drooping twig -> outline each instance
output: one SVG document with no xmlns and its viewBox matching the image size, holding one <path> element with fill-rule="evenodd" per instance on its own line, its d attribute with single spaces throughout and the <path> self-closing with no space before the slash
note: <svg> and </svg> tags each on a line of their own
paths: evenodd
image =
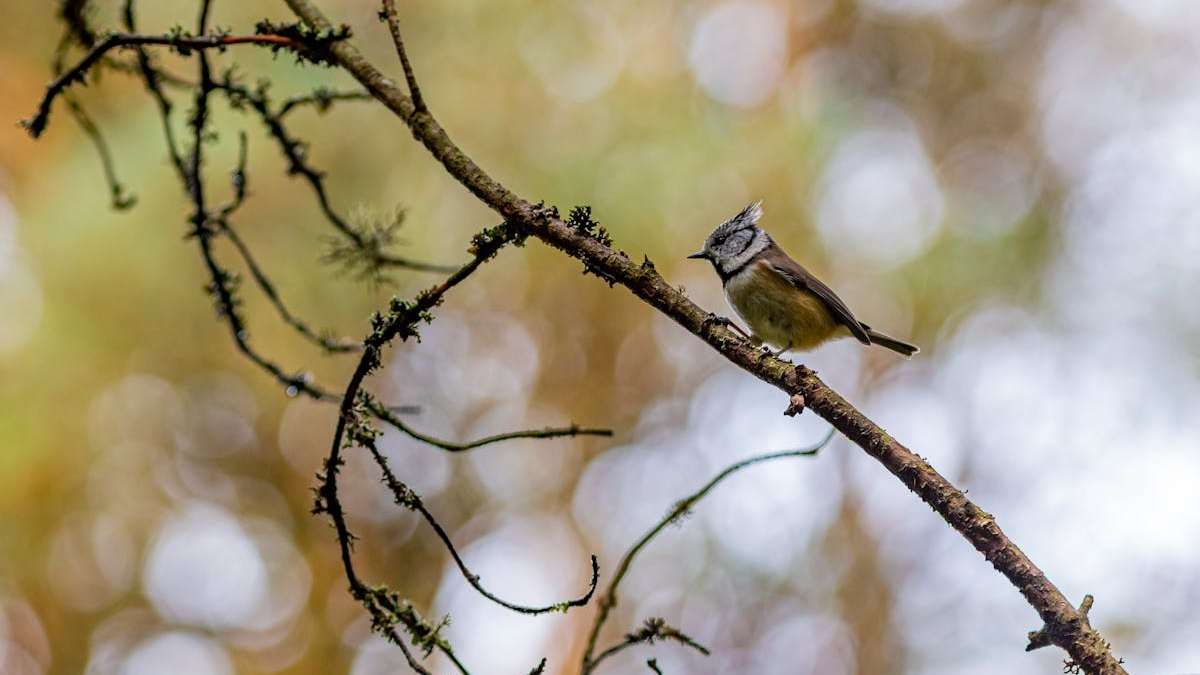
<svg viewBox="0 0 1200 675">
<path fill-rule="evenodd" d="M 305 338 L 330 353 L 339 353 L 361 350 L 361 345 L 349 339 L 332 337 L 326 333 L 319 333 L 311 328 L 307 322 L 293 314 L 282 300 L 273 283 L 264 272 L 248 247 L 229 221 L 230 216 L 244 201 L 247 189 L 246 176 L 247 148 L 246 137 L 243 131 L 239 136 L 240 141 L 238 165 L 232 173 L 231 181 L 234 192 L 234 198 L 229 204 L 221 208 L 216 218 L 216 224 L 222 234 L 234 245 L 254 280 L 282 320 Z"/>
<path fill-rule="evenodd" d="M 70 112 L 97 152 L 109 191 L 112 208 L 119 211 L 130 209 L 137 201 L 136 195 L 127 193 L 116 172 L 115 162 L 110 149 L 99 127 L 79 101 L 68 92 L 63 92 L 62 96 Z M 52 69 L 56 78 L 62 75 L 68 53 L 72 44 L 77 44 L 88 50 L 94 46 L 95 37 L 84 15 L 85 3 L 69 1 L 60 6 L 60 15 L 67 27 L 60 40 L 52 64 Z"/>
<path fill-rule="evenodd" d="M 821 441 L 811 447 L 795 450 L 782 451 L 754 456 L 735 463 L 722 470 L 695 492 L 675 503 L 665 516 L 640 538 L 622 557 L 611 580 L 599 600 L 599 608 L 591 628 L 582 659 L 581 670 L 585 675 L 593 670 L 602 659 L 618 650 L 637 642 L 626 637 L 626 641 L 593 658 L 600 632 L 617 601 L 617 589 L 637 556 L 662 530 L 672 523 L 676 523 L 721 482 L 735 473 L 753 465 L 777 459 L 813 456 L 829 443 L 833 436 L 833 429 Z"/>
<path fill-rule="evenodd" d="M 655 658 L 651 658 L 647 660 L 647 665 L 649 669 L 658 675 L 663 675 L 663 673 L 659 667 Z"/>
<path fill-rule="evenodd" d="M 99 128 L 79 102 L 72 96 L 64 94 L 64 100 L 73 117 L 88 137 L 99 156 L 104 176 L 109 189 L 111 204 L 113 209 L 120 211 L 132 208 L 137 200 L 136 195 L 128 193 L 116 174 L 115 164 L 109 147 Z"/>
<path fill-rule="evenodd" d="M 736 365 L 788 394 L 803 394 L 807 407 L 826 420 L 891 472 L 956 530 L 1017 588 L 1052 631 L 1053 640 L 1088 672 L 1110 675 L 1126 673 L 1098 631 L 1082 623 L 1077 610 L 1034 563 L 1007 537 L 990 514 L 983 511 L 918 455 L 894 439 L 820 380 L 812 370 L 772 357 L 765 358 L 726 328 L 711 323 L 706 312 L 660 276 L 652 266 L 640 265 L 603 242 L 578 232 L 553 214 L 520 197 L 491 177 L 456 145 L 428 111 L 418 110 L 411 99 L 348 42 L 340 42 L 330 48 L 338 63 L 396 115 L 455 179 L 501 216 L 541 240 L 603 273 L 606 280 L 623 286 L 698 337 Z M 312 0 L 285 0 L 296 15 L 317 29 L 330 24 Z"/>
<path fill-rule="evenodd" d="M 407 486 L 396 478 L 389 466 L 386 458 L 378 449 L 372 437 L 358 438 L 358 444 L 368 449 L 383 475 L 384 483 L 392 493 L 396 504 L 417 512 L 424 518 L 444 545 L 467 582 L 484 597 L 501 606 L 519 613 L 533 615 L 566 610 L 572 607 L 578 607 L 588 604 L 598 585 L 599 571 L 598 561 L 595 555 L 591 556 L 592 573 L 588 589 L 583 595 L 575 599 L 539 607 L 521 605 L 504 600 L 486 589 L 481 583 L 478 575 L 471 572 L 446 531 L 424 504 L 420 497 Z"/>
</svg>

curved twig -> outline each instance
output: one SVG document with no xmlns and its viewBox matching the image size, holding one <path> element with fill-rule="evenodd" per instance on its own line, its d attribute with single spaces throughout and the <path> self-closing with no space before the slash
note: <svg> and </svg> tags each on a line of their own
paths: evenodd
<svg viewBox="0 0 1200 675">
<path fill-rule="evenodd" d="M 284 47 L 295 49 L 303 49 L 303 44 L 290 37 L 268 34 L 239 36 L 218 34 L 191 36 L 187 35 L 150 35 L 118 33 L 109 36 L 95 45 L 82 59 L 51 82 L 34 116 L 22 124 L 35 139 L 44 131 L 53 101 L 72 84 L 84 81 L 87 72 L 108 52 L 117 48 L 157 45 L 187 50 L 223 49 L 232 45 L 249 44 L 279 48 Z"/>
<path fill-rule="evenodd" d="M 598 558 L 594 555 L 591 556 L 591 578 L 588 589 L 582 596 L 574 599 L 539 607 L 521 605 L 507 601 L 489 591 L 481 584 L 479 575 L 472 573 L 459 553 L 449 535 L 424 504 L 420 497 L 406 485 L 397 479 L 391 470 L 386 459 L 378 449 L 373 440 L 362 439 L 360 444 L 368 449 L 383 474 L 385 484 L 393 494 L 396 503 L 420 513 L 441 540 L 465 579 L 479 593 L 493 602 L 508 609 L 522 614 L 535 615 L 566 610 L 572 607 L 578 607 L 588 604 L 597 587 L 599 576 Z"/>
<path fill-rule="evenodd" d="M 611 437 L 613 433 L 612 429 L 580 427 L 574 424 L 566 427 L 548 427 L 541 429 L 522 430 L 502 433 L 483 437 L 472 441 L 460 442 L 447 441 L 415 430 L 387 409 L 373 404 L 370 408 L 373 415 L 405 434 L 417 440 L 449 452 L 463 452 L 503 441 L 526 438 L 533 439 L 546 439 L 577 436 L 588 436 Z"/>
</svg>

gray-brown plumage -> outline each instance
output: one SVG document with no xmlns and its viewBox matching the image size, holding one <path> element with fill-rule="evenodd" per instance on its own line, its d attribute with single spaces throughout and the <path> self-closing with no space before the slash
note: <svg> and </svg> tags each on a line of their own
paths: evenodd
<svg viewBox="0 0 1200 675">
<path fill-rule="evenodd" d="M 778 347 L 780 352 L 794 349 L 809 350 L 833 338 L 851 336 L 864 344 L 876 344 L 908 357 L 920 351 L 917 347 L 886 335 L 857 320 L 849 308 L 832 290 L 784 252 L 757 224 L 762 215 L 761 202 L 755 202 L 715 229 L 706 241 L 703 249 L 688 258 L 709 259 L 723 282 L 726 297 L 736 312 L 749 326 L 755 339 Z"/>
</svg>

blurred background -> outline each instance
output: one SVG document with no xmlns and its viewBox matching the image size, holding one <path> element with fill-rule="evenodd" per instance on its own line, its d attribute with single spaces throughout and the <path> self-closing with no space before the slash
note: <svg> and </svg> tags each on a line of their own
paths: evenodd
<svg viewBox="0 0 1200 675">
<path fill-rule="evenodd" d="M 401 2 L 408 45 L 432 109 L 466 151 L 521 195 L 567 208 L 586 203 L 635 260 L 644 254 L 707 309 L 729 314 L 710 266 L 685 259 L 715 224 L 762 197 L 767 230 L 872 324 L 924 348 L 911 362 L 846 341 L 797 357 L 976 499 L 1072 600 L 1096 594 L 1092 619 L 1135 673 L 1200 671 L 1200 509 L 1195 507 L 1200 477 L 1200 74 L 1200 4 L 1167 0 L 770 0 L 707 2 Z M 53 4 L 0 0 L 0 11 L 0 384 L 0 671 L 6 674 L 405 673 L 399 653 L 370 634 L 365 614 L 348 596 L 328 522 L 309 515 L 313 478 L 332 435 L 334 408 L 287 394 L 237 353 L 202 287 L 208 281 L 193 242 L 183 240 L 189 207 L 166 160 L 155 107 L 134 79 L 112 73 L 78 93 L 113 146 L 120 178 L 139 199 L 133 211 L 113 212 L 95 151 L 59 101 L 44 139 L 33 143 L 16 124 L 36 108 L 60 31 Z M 623 291 L 581 275 L 578 264 L 536 243 L 506 251 L 448 299 L 419 343 L 396 345 L 370 386 L 386 402 L 422 406 L 412 426 L 456 440 L 517 428 L 571 423 L 613 427 L 613 439 L 520 440 L 452 456 L 389 430 L 382 444 L 400 475 L 426 500 L 491 590 L 516 603 L 553 603 L 581 592 L 595 551 L 606 584 L 621 554 L 680 498 L 737 458 L 815 442 L 828 428 L 813 415 L 784 419 L 786 400 Z M 781 460 L 739 473 L 649 546 L 626 580 L 602 646 L 658 615 L 714 650 L 708 659 L 674 644 L 632 648 L 598 672 L 644 672 L 651 655 L 666 673 L 1060 673 L 1061 650 L 1021 651 L 1039 620 L 1009 583 L 878 464 L 842 440 L 812 459 Z M 365 577 L 396 589 L 430 617 L 452 616 L 446 635 L 476 673 L 525 673 L 545 655 L 551 672 L 575 672 L 595 605 L 554 616 L 519 617 L 470 591 L 427 526 L 395 506 L 362 456 L 352 455 L 341 484 Z M 409 210 L 399 253 L 439 263 L 462 262 L 469 235 L 497 219 L 447 176 L 383 107 L 353 102 L 291 116 L 341 213 Z M 224 195 L 240 129 L 249 132 L 250 199 L 235 221 L 292 308 L 317 326 L 360 339 L 371 311 L 435 282 L 436 275 L 399 272 L 392 285 L 370 286 L 319 263 L 331 231 L 256 119 L 218 108 L 208 176 L 215 195 Z M 242 290 L 252 345 L 340 392 L 355 358 L 323 356 L 282 324 L 249 284 Z M 248 47 L 222 55 L 251 81 L 270 76 L 276 98 L 351 80 Z M 374 1 L 321 0 L 376 63 L 400 74 Z M 213 24 L 246 33 L 262 17 L 291 18 L 281 1 L 216 1 Z M 193 2 L 139 3 L 146 32 L 194 23 Z M 96 25 L 115 28 L 119 2 L 96 2 Z M 195 64 L 164 55 L 163 66 L 193 78 Z M 221 243 L 220 260 L 240 271 L 234 251 Z"/>
</svg>

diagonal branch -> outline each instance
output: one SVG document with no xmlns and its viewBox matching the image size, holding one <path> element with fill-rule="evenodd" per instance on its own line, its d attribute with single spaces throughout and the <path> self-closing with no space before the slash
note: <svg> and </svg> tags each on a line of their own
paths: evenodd
<svg viewBox="0 0 1200 675">
<path fill-rule="evenodd" d="M 726 328 L 707 321 L 709 314 L 662 278 L 651 264 L 635 264 L 627 256 L 515 194 L 491 177 L 457 146 L 427 110 L 418 109 L 413 101 L 348 42 L 344 41 L 330 46 L 334 59 L 406 124 L 411 132 L 461 184 L 509 222 L 603 274 L 606 281 L 618 283 L 710 345 L 732 363 L 790 395 L 801 394 L 810 408 L 879 462 L 940 515 L 1017 588 L 1051 630 L 1055 642 L 1088 672 L 1109 675 L 1126 673 L 1099 633 L 1081 620 L 1080 613 L 1034 563 L 1002 532 L 994 517 L 978 507 L 928 463 L 892 437 L 820 380 L 812 370 L 774 358 L 761 358 L 757 351 Z M 317 30 L 328 30 L 330 23 L 311 0 L 285 0 L 294 13 Z"/>
<path fill-rule="evenodd" d="M 411 99 L 416 110 L 423 111 L 427 109 L 418 83 L 405 48 L 394 0 L 382 0 L 382 8 L 380 16 L 388 25 L 397 54 L 400 60 Z"/>
</svg>

